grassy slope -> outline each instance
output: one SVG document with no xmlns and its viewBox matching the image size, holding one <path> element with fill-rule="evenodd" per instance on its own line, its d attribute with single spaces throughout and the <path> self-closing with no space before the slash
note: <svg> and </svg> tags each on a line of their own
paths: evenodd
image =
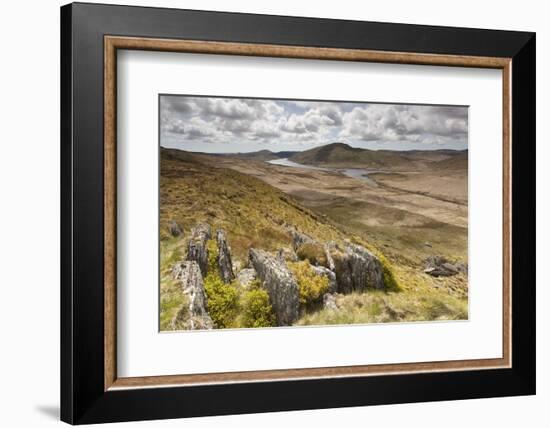
<svg viewBox="0 0 550 428">
<path fill-rule="evenodd" d="M 422 169 L 424 163 L 429 162 L 442 162 L 440 167 L 444 167 L 455 164 L 454 158 L 467 159 L 467 151 L 439 150 L 425 151 L 415 150 L 411 151 L 371 150 L 359 148 L 355 148 L 343 143 L 333 143 L 294 154 L 289 158 L 293 161 L 300 163 L 322 166 L 339 167 L 377 168 L 395 170 L 415 170 Z M 445 163 L 449 160 L 448 165 Z"/>
<path fill-rule="evenodd" d="M 292 160 L 299 163 L 330 166 L 340 166 L 347 167 L 351 166 L 368 167 L 375 167 L 380 168 L 388 166 L 394 166 L 406 164 L 406 160 L 396 152 L 386 151 L 374 151 L 351 147 L 345 144 L 339 143 L 334 143 L 300 152 L 290 157 Z"/>
<path fill-rule="evenodd" d="M 246 261 L 249 247 L 256 247 L 274 251 L 282 246 L 290 246 L 291 236 L 283 225 L 288 224 L 321 240 L 339 240 L 342 236 L 338 230 L 329 224 L 323 223 L 315 213 L 300 206 L 293 198 L 255 178 L 229 169 L 219 168 L 202 162 L 200 157 L 182 152 L 178 153 L 163 151 L 161 166 L 161 209 L 160 216 L 161 240 L 168 238 L 168 223 L 172 219 L 178 222 L 187 232 L 198 222 L 207 222 L 214 228 L 222 228 L 228 233 L 228 240 L 231 246 L 233 259 Z"/>
<path fill-rule="evenodd" d="M 234 264 L 242 266 L 246 265 L 248 249 L 254 247 L 271 251 L 291 246 L 291 237 L 284 225 L 291 225 L 321 241 L 333 240 L 339 242 L 349 237 L 382 255 L 381 248 L 390 261 L 394 275 L 400 286 L 401 292 L 354 294 L 337 298 L 341 311 L 320 310 L 304 315 L 298 324 L 319 324 L 467 318 L 467 299 L 462 285 L 465 281 L 454 278 L 436 279 L 427 276 L 420 271 L 416 262 L 400 256 L 400 250 L 388 251 L 376 237 L 347 221 L 343 224 L 331 223 L 325 217 L 305 208 L 291 197 L 256 178 L 228 169 L 216 167 L 203 157 L 183 152 L 163 150 L 161 160 L 161 210 L 160 214 L 161 256 L 161 330 L 170 329 L 170 321 L 185 299 L 170 278 L 170 269 L 174 262 L 184 256 L 185 239 L 171 238 L 168 233 L 168 222 L 173 219 L 181 225 L 188 237 L 190 228 L 199 222 L 207 222 L 214 228 L 223 228 L 227 233 L 232 252 Z M 345 213 L 327 212 L 327 218 L 337 218 Z"/>
</svg>

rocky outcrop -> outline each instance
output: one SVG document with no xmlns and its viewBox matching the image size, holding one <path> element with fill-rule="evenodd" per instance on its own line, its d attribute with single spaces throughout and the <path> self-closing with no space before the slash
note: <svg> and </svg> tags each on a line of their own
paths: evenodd
<svg viewBox="0 0 550 428">
<path fill-rule="evenodd" d="M 207 301 L 200 268 L 197 262 L 193 261 L 184 261 L 176 264 L 173 269 L 173 277 L 180 282 L 183 291 L 188 297 L 188 303 L 179 310 L 172 322 L 175 328 L 181 327 L 187 329 L 195 330 L 196 329 L 213 329 L 213 323 L 207 311 Z"/>
<path fill-rule="evenodd" d="M 235 277 L 234 276 L 230 250 L 228 246 L 224 230 L 217 230 L 216 236 L 218 251 L 217 262 L 221 279 L 226 283 L 230 283 Z"/>
<path fill-rule="evenodd" d="M 350 261 L 353 277 L 355 289 L 360 289 L 362 285 L 366 288 L 383 289 L 385 288 L 383 273 L 383 269 L 381 264 L 377 257 L 365 248 L 358 245 L 350 244 L 345 248 L 350 256 Z"/>
<path fill-rule="evenodd" d="M 247 288 L 251 285 L 251 284 L 256 278 L 256 273 L 254 269 L 250 268 L 246 268 L 238 272 L 237 277 L 237 281 L 242 287 Z"/>
<path fill-rule="evenodd" d="M 178 237 L 182 235 L 183 234 L 183 230 L 177 222 L 173 220 L 171 220 L 168 226 L 169 231 L 172 237 Z"/>
<path fill-rule="evenodd" d="M 331 254 L 331 249 L 336 245 L 332 242 L 329 242 L 324 245 L 325 257 L 326 257 L 327 265 L 326 267 L 332 271 L 334 271 L 335 267 L 334 261 Z"/>
<path fill-rule="evenodd" d="M 294 262 L 298 261 L 298 257 L 293 249 L 285 247 L 286 248 L 280 248 L 278 251 L 277 256 L 281 261 L 288 262 Z"/>
<path fill-rule="evenodd" d="M 459 263 L 454 264 L 449 262 L 445 257 L 441 256 L 431 256 L 426 259 L 424 263 L 425 265 L 424 272 L 432 276 L 437 277 L 446 277 L 455 275 L 459 273 L 467 273 L 467 268 L 465 264 Z"/>
<path fill-rule="evenodd" d="M 270 302 L 276 315 L 278 326 L 290 326 L 299 317 L 299 295 L 298 286 L 292 274 L 284 262 L 264 251 L 250 248 L 249 253 L 250 261 L 256 272 L 257 276 L 268 293 L 270 298 Z"/>
<path fill-rule="evenodd" d="M 331 270 L 334 270 L 334 262 L 330 254 L 330 244 L 324 244 L 315 240 L 307 235 L 299 232 L 295 229 L 289 229 L 293 239 L 293 247 L 297 260 L 307 260 L 312 266 L 323 266 Z"/>
<path fill-rule="evenodd" d="M 362 246 L 348 243 L 343 250 L 336 246 L 332 250 L 331 255 L 334 260 L 336 279 L 338 286 L 338 292 L 343 293 L 349 293 L 353 291 L 357 291 L 362 292 L 369 288 L 380 289 L 385 289 L 382 265 L 376 256 Z"/>
<path fill-rule="evenodd" d="M 207 224 L 199 224 L 191 230 L 191 236 L 188 243 L 187 258 L 188 261 L 196 261 L 204 278 L 206 276 L 208 267 L 208 253 L 207 242 L 211 237 L 211 227 Z"/>
<path fill-rule="evenodd" d="M 323 307 L 327 309 L 335 310 L 339 309 L 336 302 L 336 298 L 335 294 L 332 294 L 328 293 L 323 296 Z"/>
<path fill-rule="evenodd" d="M 289 231 L 292 237 L 294 250 L 296 250 L 301 246 L 304 244 L 309 243 L 315 243 L 316 241 L 309 236 L 298 231 L 294 228 L 290 228 Z"/>
<path fill-rule="evenodd" d="M 316 266 L 321 266 L 328 267 L 328 261 L 326 255 L 325 246 L 318 242 L 314 241 L 312 242 L 307 242 L 299 246 L 296 251 L 297 255 L 300 260 L 307 260 L 311 265 Z"/>
<path fill-rule="evenodd" d="M 334 293 L 337 292 L 338 288 L 336 280 L 336 276 L 334 272 L 327 268 L 322 266 L 311 266 L 314 272 L 318 275 L 327 277 L 329 281 L 328 291 L 326 292 L 330 293 Z"/>
</svg>

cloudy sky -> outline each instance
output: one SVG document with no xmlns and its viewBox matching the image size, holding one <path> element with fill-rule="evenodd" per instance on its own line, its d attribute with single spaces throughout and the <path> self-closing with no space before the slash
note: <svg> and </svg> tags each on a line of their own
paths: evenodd
<svg viewBox="0 0 550 428">
<path fill-rule="evenodd" d="M 355 147 L 397 150 L 426 149 L 467 149 L 468 111 L 466 107 L 408 105 L 360 103 L 303 101 L 233 98 L 203 97 L 162 95 L 160 99 L 160 137 L 162 146 L 192 151 L 213 152 L 246 152 L 267 149 L 274 151 L 293 150 L 299 151 L 334 142 L 343 142 Z"/>
</svg>

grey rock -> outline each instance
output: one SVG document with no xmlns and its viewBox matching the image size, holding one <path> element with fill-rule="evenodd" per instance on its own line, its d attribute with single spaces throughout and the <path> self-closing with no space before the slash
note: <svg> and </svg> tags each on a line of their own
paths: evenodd
<svg viewBox="0 0 550 428">
<path fill-rule="evenodd" d="M 234 276 L 230 250 L 228 246 L 224 230 L 217 230 L 216 236 L 218 251 L 217 262 L 221 279 L 226 283 L 230 283 L 234 278 Z"/>
<path fill-rule="evenodd" d="M 426 258 L 424 261 L 426 268 L 432 267 L 436 267 L 448 262 L 448 261 L 444 256 L 434 255 Z"/>
<path fill-rule="evenodd" d="M 337 310 L 338 308 L 336 301 L 336 298 L 335 294 L 328 293 L 323 296 L 323 307 L 327 309 L 333 310 Z"/>
<path fill-rule="evenodd" d="M 424 262 L 424 273 L 428 274 L 435 277 L 445 277 L 457 275 L 459 273 L 467 273 L 467 267 L 465 264 L 461 263 L 454 264 L 449 262 L 446 258 L 442 256 L 437 255 L 428 257 Z"/>
<path fill-rule="evenodd" d="M 468 272 L 468 265 L 464 263 L 460 262 L 454 265 L 457 270 L 461 273 L 467 274 Z"/>
<path fill-rule="evenodd" d="M 311 266 L 311 267 L 316 274 L 322 276 L 326 276 L 329 280 L 328 294 L 329 293 L 333 293 L 337 292 L 337 286 L 336 277 L 335 273 L 331 270 L 325 267 L 321 266 Z"/>
<path fill-rule="evenodd" d="M 347 253 L 350 255 L 350 261 L 354 284 L 354 288 L 358 290 L 362 287 L 366 288 L 385 289 L 382 266 L 377 257 L 365 248 L 359 245 L 349 244 L 346 248 Z"/>
<path fill-rule="evenodd" d="M 347 242 L 343 251 L 336 246 L 331 252 L 335 265 L 336 280 L 338 285 L 338 292 L 343 293 L 349 293 L 355 291 L 361 292 L 370 289 L 385 289 L 382 265 L 376 256 L 362 246 Z"/>
<path fill-rule="evenodd" d="M 335 268 L 335 264 L 331 254 L 331 248 L 333 248 L 335 244 L 333 242 L 329 242 L 324 245 L 326 260 L 327 258 L 327 266 L 332 272 Z"/>
<path fill-rule="evenodd" d="M 211 227 L 207 224 L 197 224 L 191 231 L 191 236 L 188 243 L 187 258 L 188 261 L 196 261 L 199 266 L 202 276 L 205 277 L 207 273 L 208 265 L 208 255 L 207 242 L 211 237 Z"/>
<path fill-rule="evenodd" d="M 182 326 L 184 328 L 193 330 L 200 329 L 213 329 L 213 323 L 208 313 L 207 300 L 204 288 L 203 280 L 199 266 L 196 261 L 183 261 L 176 264 L 172 271 L 174 279 L 179 280 L 181 285 L 182 290 L 188 297 L 188 304 L 180 309 L 172 321 L 174 327 Z"/>
<path fill-rule="evenodd" d="M 233 268 L 234 272 L 238 272 L 244 268 L 243 263 L 239 260 L 233 260 Z"/>
<path fill-rule="evenodd" d="M 256 272 L 254 269 L 250 268 L 246 268 L 238 272 L 237 276 L 237 280 L 242 287 L 248 288 L 251 284 L 256 278 Z"/>
<path fill-rule="evenodd" d="M 459 272 L 456 266 L 450 263 L 443 263 L 441 266 L 445 269 L 456 274 L 457 273 Z"/>
<path fill-rule="evenodd" d="M 171 220 L 168 227 L 169 229 L 170 234 L 174 237 L 177 237 L 182 235 L 183 234 L 183 230 L 177 222 L 173 220 Z"/>
<path fill-rule="evenodd" d="M 293 246 L 294 250 L 296 250 L 301 246 L 306 243 L 313 243 L 317 242 L 314 239 L 307 235 L 298 231 L 294 228 L 290 228 L 289 230 L 293 240 Z"/>
<path fill-rule="evenodd" d="M 280 248 L 278 251 L 277 256 L 280 260 L 285 262 L 287 261 L 294 262 L 298 261 L 298 257 L 293 249 L 285 247 L 286 248 Z"/>
<path fill-rule="evenodd" d="M 287 326 L 292 324 L 299 316 L 299 293 L 298 286 L 294 277 L 284 262 L 264 251 L 251 248 L 249 252 L 250 261 L 255 270 L 258 277 L 269 294 L 271 304 L 275 313 L 278 326 Z"/>
</svg>

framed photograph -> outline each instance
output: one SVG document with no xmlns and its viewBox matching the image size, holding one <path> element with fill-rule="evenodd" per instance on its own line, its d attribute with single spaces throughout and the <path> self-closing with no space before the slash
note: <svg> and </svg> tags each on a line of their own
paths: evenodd
<svg viewBox="0 0 550 428">
<path fill-rule="evenodd" d="M 535 394 L 535 37 L 533 33 L 75 3 L 61 8 L 61 190 L 62 194 L 61 373 L 61 420 L 75 424 Z"/>
</svg>

